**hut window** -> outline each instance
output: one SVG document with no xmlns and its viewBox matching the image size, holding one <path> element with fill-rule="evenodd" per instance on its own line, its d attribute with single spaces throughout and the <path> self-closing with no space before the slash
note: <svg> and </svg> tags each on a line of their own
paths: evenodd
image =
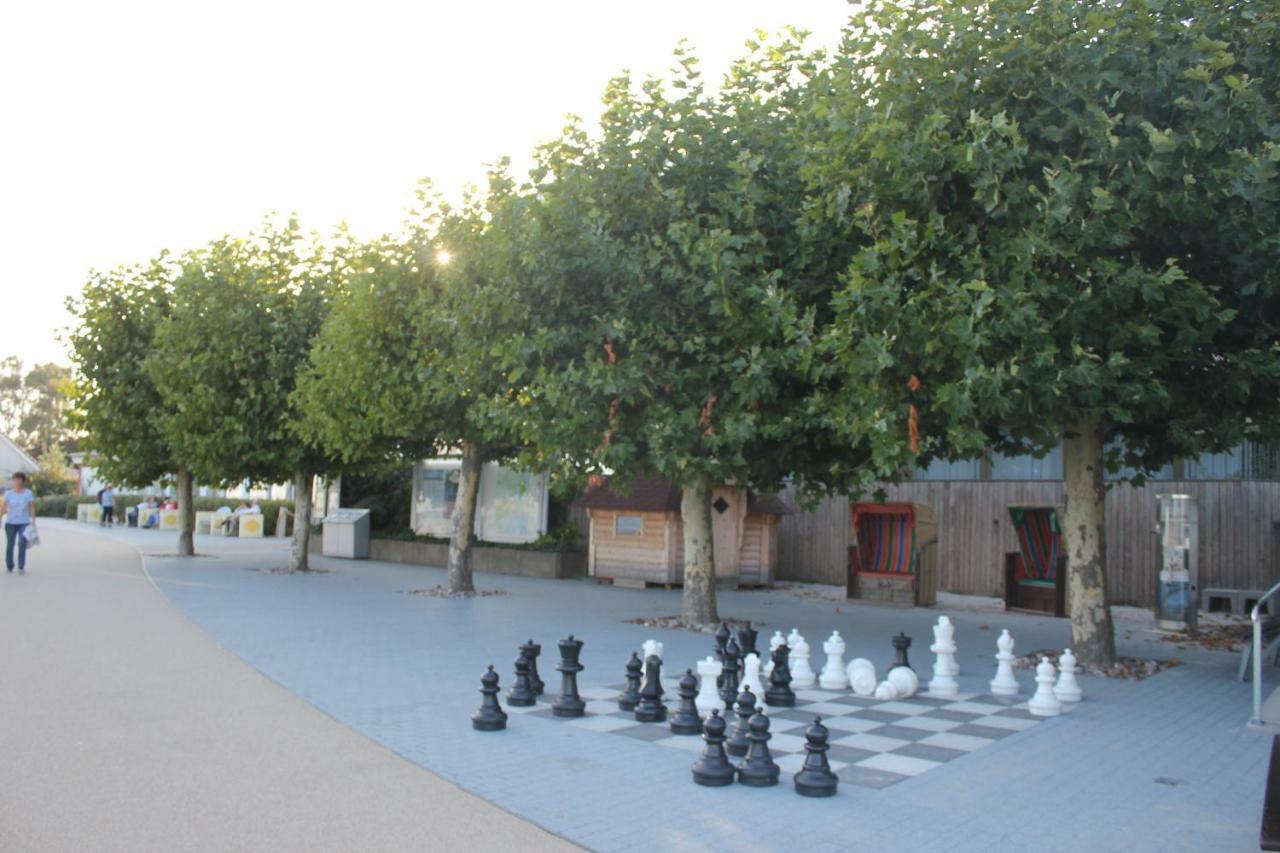
<svg viewBox="0 0 1280 853">
<path fill-rule="evenodd" d="M 642 534 L 643 530 L 643 517 L 638 515 L 617 515 L 615 518 L 615 534 L 620 535 L 637 536 Z"/>
<path fill-rule="evenodd" d="M 731 506 L 722 496 L 717 498 L 717 499 L 712 505 L 718 514 L 723 514 Z"/>
</svg>

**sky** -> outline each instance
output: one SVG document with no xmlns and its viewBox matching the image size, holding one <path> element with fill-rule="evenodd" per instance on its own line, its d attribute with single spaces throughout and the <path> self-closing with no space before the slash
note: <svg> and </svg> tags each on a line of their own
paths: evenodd
<svg viewBox="0 0 1280 853">
<path fill-rule="evenodd" d="M 63 302 L 78 291 L 90 270 L 143 261 L 161 250 L 195 247 L 223 234 L 249 230 L 269 212 L 296 212 L 306 226 L 325 232 L 343 220 L 360 236 L 394 229 L 423 176 L 450 194 L 483 177 L 485 164 L 508 154 L 520 161 L 535 144 L 557 136 L 568 113 L 594 120 L 606 81 L 626 68 L 639 75 L 666 71 L 676 41 L 688 37 L 702 60 L 707 79 L 718 78 L 755 30 L 799 26 L 812 32 L 815 43 L 834 44 L 850 8 L 844 0 L 655 0 L 642 4 L 550 0 L 542 3 L 281 2 L 277 0 L 7 3 L 0 12 L 0 299 L 0 356 L 16 354 L 26 362 L 67 360 L 59 334 L 70 322 Z"/>
</svg>

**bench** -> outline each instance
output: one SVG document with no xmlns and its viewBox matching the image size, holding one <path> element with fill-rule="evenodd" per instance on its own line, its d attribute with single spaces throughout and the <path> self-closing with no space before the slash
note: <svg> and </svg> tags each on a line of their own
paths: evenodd
<svg viewBox="0 0 1280 853">
<path fill-rule="evenodd" d="M 1244 590 L 1206 587 L 1201 592 L 1201 610 L 1207 613 L 1216 612 L 1220 609 L 1217 604 L 1225 602 L 1227 613 L 1238 616 L 1248 616 L 1253 606 L 1264 597 L 1266 591 L 1260 590 Z M 1275 615 L 1274 606 L 1275 599 L 1270 599 L 1264 606 L 1268 615 Z"/>
<path fill-rule="evenodd" d="M 1260 835 L 1260 849 L 1266 851 L 1280 851 L 1280 736 L 1275 736 L 1273 740 L 1264 797 Z"/>
</svg>

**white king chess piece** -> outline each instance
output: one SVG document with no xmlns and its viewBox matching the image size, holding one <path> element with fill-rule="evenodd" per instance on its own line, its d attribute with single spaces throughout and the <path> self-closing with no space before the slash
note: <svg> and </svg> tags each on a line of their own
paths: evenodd
<svg viewBox="0 0 1280 853">
<path fill-rule="evenodd" d="M 846 670 L 852 691 L 859 697 L 869 697 L 874 694 L 877 684 L 875 668 L 872 662 L 864 658 L 856 658 L 848 664 Z"/>
<path fill-rule="evenodd" d="M 761 668 L 761 675 L 762 679 L 768 679 L 772 671 L 774 666 L 771 653 L 786 642 L 785 638 L 780 631 L 775 631 L 769 643 L 769 654 L 767 654 Z"/>
<path fill-rule="evenodd" d="M 789 661 L 792 677 L 791 687 L 801 689 L 814 687 L 816 683 L 816 676 L 810 664 L 810 646 L 802 635 L 794 634 L 799 640 L 790 647 L 790 657 Z"/>
<path fill-rule="evenodd" d="M 823 649 L 827 657 L 819 679 L 819 687 L 830 690 L 844 690 L 851 686 L 846 672 L 843 657 L 847 646 L 837 631 L 833 631 L 831 635 L 823 644 Z"/>
<path fill-rule="evenodd" d="M 663 657 L 664 647 L 662 642 L 651 639 L 645 641 L 642 645 L 642 660 L 646 660 L 651 656 L 657 656 L 661 661 Z"/>
<path fill-rule="evenodd" d="M 764 692 L 760 674 L 760 660 L 758 655 L 750 652 L 743 660 L 743 670 L 740 682 L 740 690 L 749 689 L 756 698 L 758 704 L 763 704 Z"/>
<path fill-rule="evenodd" d="M 1037 688 L 1036 692 L 1028 703 L 1028 709 L 1033 715 L 1046 717 L 1060 715 L 1062 711 L 1062 704 L 1054 694 L 1055 668 L 1048 658 L 1042 656 L 1040 661 L 1036 668 L 1036 676 Z"/>
<path fill-rule="evenodd" d="M 955 627 L 947 616 L 942 615 L 933 629 L 934 642 L 930 649 L 936 656 L 934 667 L 934 677 L 929 683 L 928 694 L 941 698 L 956 698 L 959 693 L 959 687 L 954 675 L 954 656 L 957 649 L 954 640 Z"/>
<path fill-rule="evenodd" d="M 699 691 L 695 699 L 695 705 L 700 716 L 705 717 L 710 715 L 713 709 L 723 709 L 724 703 L 719 694 L 716 682 L 722 671 L 722 663 L 709 655 L 707 658 L 697 662 L 696 667 L 700 682 Z"/>
<path fill-rule="evenodd" d="M 1069 648 L 1064 650 L 1059 659 L 1060 674 L 1054 689 L 1055 696 L 1062 702 L 1077 702 L 1082 700 L 1083 694 L 1076 678 L 1077 668 L 1077 659 Z"/>
<path fill-rule="evenodd" d="M 1019 686 L 1013 671 L 1013 665 L 1015 658 L 1013 651 L 1015 642 L 1007 629 L 1003 629 L 997 641 L 998 652 L 995 656 L 997 663 L 997 669 L 995 677 L 989 682 L 989 688 L 992 695 L 1007 697 L 1018 696 Z"/>
</svg>

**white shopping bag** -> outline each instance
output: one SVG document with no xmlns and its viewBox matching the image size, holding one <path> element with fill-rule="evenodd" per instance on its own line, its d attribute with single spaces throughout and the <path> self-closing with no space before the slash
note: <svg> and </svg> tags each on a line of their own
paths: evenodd
<svg viewBox="0 0 1280 853">
<path fill-rule="evenodd" d="M 40 537 L 37 529 L 34 523 L 27 525 L 23 531 L 23 535 L 26 542 L 26 547 L 31 548 L 40 544 Z"/>
</svg>

